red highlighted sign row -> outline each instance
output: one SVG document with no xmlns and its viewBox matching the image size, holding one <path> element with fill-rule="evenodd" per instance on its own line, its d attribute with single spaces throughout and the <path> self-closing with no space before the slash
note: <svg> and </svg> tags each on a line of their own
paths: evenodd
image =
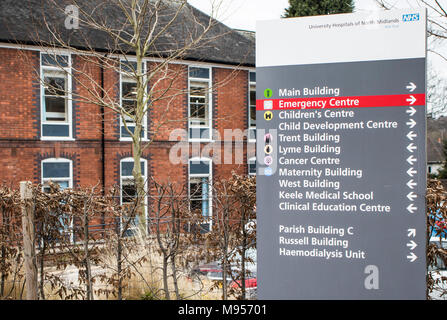
<svg viewBox="0 0 447 320">
<path fill-rule="evenodd" d="M 265 110 L 277 110 L 300 109 L 318 109 L 341 108 L 354 108 L 377 107 L 419 106 L 424 106 L 426 102 L 425 98 L 425 94 L 406 94 L 404 95 L 392 95 L 370 96 L 344 97 L 305 98 L 283 99 L 269 99 L 257 100 L 256 105 L 256 109 L 260 111 Z"/>
</svg>

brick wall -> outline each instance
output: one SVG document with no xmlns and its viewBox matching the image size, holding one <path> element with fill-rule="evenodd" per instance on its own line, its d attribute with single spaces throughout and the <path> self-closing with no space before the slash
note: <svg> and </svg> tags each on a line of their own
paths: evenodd
<svg viewBox="0 0 447 320">
<path fill-rule="evenodd" d="M 152 90 L 154 97 L 152 106 L 149 114 L 150 122 L 151 139 L 158 141 L 169 141 L 170 133 L 176 129 L 187 129 L 188 103 L 187 89 L 188 87 L 188 69 L 186 65 L 177 64 L 171 65 L 166 69 L 162 68 L 155 76 L 149 84 Z M 157 64 L 151 63 L 148 68 L 156 68 Z"/>
<path fill-rule="evenodd" d="M 119 117 L 109 109 L 104 109 L 104 146 L 102 142 L 101 108 L 96 104 L 85 101 L 73 101 L 73 115 L 74 141 L 40 141 L 40 83 L 37 76 L 40 69 L 40 56 L 39 51 L 0 48 L 0 182 L 17 188 L 21 180 L 29 180 L 37 183 L 41 182 L 41 160 L 48 158 L 67 158 L 73 161 L 74 187 L 89 187 L 104 183 L 106 190 L 119 182 L 119 164 L 121 159 L 132 156 L 131 143 L 120 141 Z M 156 99 L 149 115 L 150 143 L 143 156 L 148 162 L 148 172 L 159 182 L 171 181 L 186 187 L 188 179 L 188 154 L 184 155 L 182 164 L 172 164 L 169 158 L 171 147 L 178 143 L 174 140 L 169 142 L 169 134 L 177 128 L 187 130 L 188 101 L 187 89 L 188 85 L 188 69 L 186 64 L 173 64 L 158 74 L 150 84 L 155 91 L 155 98 L 169 86 L 165 99 Z M 213 127 L 224 137 L 224 129 L 247 129 L 248 95 L 248 72 L 213 66 Z M 233 169 L 240 174 L 247 174 L 247 157 L 254 156 L 254 145 L 247 146 L 245 139 L 224 144 L 216 140 L 214 144 L 197 144 L 198 150 L 205 150 L 215 161 L 213 173 L 214 179 L 222 179 L 230 176 Z M 74 71 L 73 92 L 83 97 L 91 97 L 90 89 L 99 93 L 99 85 L 101 81 L 101 66 L 95 58 L 88 58 L 72 55 Z M 119 74 L 114 69 L 106 69 L 103 74 L 105 97 L 119 102 Z M 235 164 L 235 148 L 243 148 L 241 164 Z M 229 148 L 232 154 L 224 163 L 218 165 L 219 161 L 224 162 L 224 156 L 229 154 Z M 102 155 L 104 147 L 104 182 L 102 170 L 103 162 Z M 186 150 L 192 150 L 191 144 L 186 142 Z M 153 64 L 149 64 L 150 69 L 157 66 Z M 161 80 L 165 73 L 169 75 Z"/>
<path fill-rule="evenodd" d="M 40 70 L 39 51 L 21 51 L 13 49 L 0 49 L 0 108 L 1 112 L 0 123 L 0 137 L 3 139 L 36 139 L 40 134 L 40 128 L 36 125 L 39 123 L 40 111 L 40 90 L 39 81 L 37 76 Z"/>
<path fill-rule="evenodd" d="M 224 129 L 239 129 L 244 130 L 248 128 L 247 124 L 248 114 L 248 71 L 236 71 L 231 69 L 213 68 L 213 87 L 217 88 L 213 95 L 215 112 L 214 120 L 216 128 L 223 140 L 224 138 Z"/>
<path fill-rule="evenodd" d="M 74 94 L 73 101 L 73 116 L 75 132 L 74 138 L 84 140 L 100 140 L 102 134 L 101 119 L 101 108 L 96 102 L 100 102 L 101 93 L 100 68 L 98 59 L 95 57 L 84 57 L 72 55 L 73 73 L 73 90 Z M 90 101 L 94 103 L 87 103 Z"/>
</svg>

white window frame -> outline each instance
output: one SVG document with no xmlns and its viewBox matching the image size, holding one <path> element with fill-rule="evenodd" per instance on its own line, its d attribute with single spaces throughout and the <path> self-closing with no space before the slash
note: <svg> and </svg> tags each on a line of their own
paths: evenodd
<svg viewBox="0 0 447 320">
<path fill-rule="evenodd" d="M 41 140 L 58 141 L 67 141 L 67 140 L 71 141 L 75 140 L 73 137 L 72 105 L 72 57 L 70 53 L 62 52 L 46 52 L 40 51 L 40 99 L 41 121 Z M 44 83 L 45 75 L 45 71 L 65 72 L 67 76 L 66 80 L 67 82 L 67 93 L 66 97 L 67 113 L 67 122 L 55 121 L 47 121 L 45 118 L 46 111 L 44 110 L 45 100 L 45 87 Z M 64 124 L 68 125 L 69 129 L 69 136 L 43 136 L 43 126 L 47 124 Z M 62 56 L 67 57 L 68 67 L 56 66 L 43 66 L 42 63 L 43 60 L 42 55 L 49 55 Z"/>
<path fill-rule="evenodd" d="M 191 194 L 191 178 L 208 178 L 209 183 L 208 198 L 208 219 L 203 222 L 209 224 L 209 230 L 212 231 L 213 221 L 213 194 L 212 190 L 213 182 L 213 174 L 212 176 L 213 168 L 213 164 L 212 159 L 204 157 L 194 157 L 189 159 L 188 164 L 188 198 Z M 209 162 L 209 174 L 191 174 L 191 162 L 205 162 L 205 161 Z M 191 201 L 189 201 L 190 210 L 191 208 Z"/>
<path fill-rule="evenodd" d="M 68 181 L 68 187 L 66 188 L 73 188 L 73 161 L 69 159 L 63 158 L 49 158 L 41 161 L 41 175 L 42 191 L 44 190 L 46 183 L 50 182 L 56 182 L 54 183 Z M 69 163 L 69 177 L 59 178 L 44 178 L 44 174 L 43 165 L 45 163 Z M 73 220 L 72 218 L 68 227 L 70 231 L 70 243 L 74 243 Z"/>
<path fill-rule="evenodd" d="M 126 57 L 126 59 L 119 59 L 119 66 L 120 70 L 119 75 L 119 92 L 120 106 L 123 107 L 122 100 L 122 93 L 123 73 L 126 73 L 121 70 L 121 64 L 127 62 L 131 63 L 133 62 L 137 62 L 136 58 L 130 58 Z M 143 122 L 143 135 L 141 139 L 143 141 L 148 141 L 148 113 L 146 112 Z M 120 114 L 120 125 L 119 127 L 120 141 L 132 141 L 132 137 L 122 137 L 122 127 L 125 130 L 123 122 L 123 118 Z M 146 82 L 147 76 L 146 77 L 147 69 L 147 61 L 143 60 L 142 62 L 143 64 L 142 66 L 144 73 L 143 81 Z M 136 124 L 132 122 L 128 122 L 127 125 L 133 126 Z"/>
<path fill-rule="evenodd" d="M 213 92 L 212 83 L 212 67 L 209 67 L 201 65 L 189 65 L 188 68 L 188 138 L 190 142 L 206 142 L 212 141 L 212 121 L 213 123 L 212 115 L 213 107 L 212 90 Z M 199 125 L 195 126 L 191 125 L 190 114 L 191 116 L 191 106 L 190 108 L 191 103 L 190 99 L 191 91 L 191 82 L 196 82 L 200 83 L 201 82 L 207 85 L 208 89 L 208 126 L 203 126 Z M 207 69 L 209 72 L 209 76 L 208 80 L 204 78 L 200 78 L 190 77 L 190 68 L 194 68 Z M 197 138 L 191 138 L 191 129 L 208 129 L 209 134 L 208 137 L 202 138 L 203 137 Z"/>
<path fill-rule="evenodd" d="M 248 175 L 251 176 L 256 176 L 256 169 L 254 173 L 250 172 L 250 162 L 254 162 L 256 166 L 257 169 L 256 157 L 252 157 L 248 159 Z"/>
<path fill-rule="evenodd" d="M 68 188 L 73 188 L 73 162 L 71 159 L 61 158 L 49 158 L 41 161 L 41 177 L 42 185 L 43 185 L 47 182 L 54 181 L 52 182 L 57 182 L 68 181 Z M 69 163 L 70 165 L 70 175 L 68 179 L 66 178 L 44 178 L 43 175 L 43 164 L 46 163 Z"/>
<path fill-rule="evenodd" d="M 125 162 L 130 162 L 134 163 L 134 159 L 132 157 L 128 157 L 120 160 L 120 165 L 119 163 L 120 169 L 120 205 L 123 205 L 123 180 L 134 180 L 134 179 L 133 175 L 127 176 L 123 176 L 122 171 L 122 163 Z M 141 157 L 140 161 L 143 162 L 144 170 L 145 175 L 142 175 L 144 182 L 144 189 L 145 193 L 144 202 L 143 201 L 145 208 L 145 216 L 146 222 L 148 219 L 148 205 L 147 198 L 148 200 L 147 193 L 147 179 L 146 181 L 147 175 L 147 160 L 142 158 Z M 126 230 L 136 230 L 137 226 L 133 227 L 135 228 L 130 227 Z M 122 220 L 121 218 L 120 225 L 120 230 L 122 233 Z"/>
<path fill-rule="evenodd" d="M 251 134 L 251 130 L 252 131 L 256 132 L 256 123 L 253 127 L 252 125 L 251 120 L 251 93 L 253 85 L 254 87 L 254 91 L 256 96 L 256 82 L 252 82 L 250 78 L 250 73 L 257 73 L 254 71 L 249 71 L 248 74 L 248 134 L 249 142 L 256 142 L 256 134 Z M 256 98 L 255 100 L 255 111 L 256 109 Z M 253 135 L 254 139 L 251 138 Z"/>
</svg>

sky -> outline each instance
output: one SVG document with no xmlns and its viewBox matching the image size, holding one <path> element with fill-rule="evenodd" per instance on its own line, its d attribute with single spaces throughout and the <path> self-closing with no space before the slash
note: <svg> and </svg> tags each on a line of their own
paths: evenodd
<svg viewBox="0 0 447 320">
<path fill-rule="evenodd" d="M 231 28 L 236 29 L 255 31 L 257 20 L 268 20 L 280 18 L 288 4 L 288 0 L 189 0 L 189 3 L 207 14 L 212 14 L 212 4 L 215 3 L 215 8 L 213 16 Z M 432 53 L 428 53 L 428 63 L 434 67 L 442 77 L 447 79 L 447 61 Z M 375 0 L 355 0 L 355 11 L 358 12 L 381 10 Z M 417 7 L 417 0 L 385 0 L 389 3 L 393 5 L 397 8 L 404 8 Z M 447 40 L 445 45 L 435 49 L 447 57 Z M 438 0 L 439 2 L 447 7 L 447 0 Z M 219 4 L 218 8 L 216 4 Z"/>
<path fill-rule="evenodd" d="M 212 4 L 214 4 L 216 8 L 216 18 L 227 25 L 232 28 L 238 29 L 255 31 L 256 20 L 262 20 L 277 19 L 283 14 L 286 7 L 288 7 L 289 1 L 287 0 L 189 0 L 189 3 L 208 14 L 211 12 Z M 356 11 L 366 11 L 377 10 L 378 7 L 374 0 L 356 0 Z M 401 0 L 394 0 L 393 2 L 398 2 Z M 403 3 L 408 2 L 408 0 L 404 0 Z M 217 4 L 221 5 L 218 8 Z"/>
</svg>

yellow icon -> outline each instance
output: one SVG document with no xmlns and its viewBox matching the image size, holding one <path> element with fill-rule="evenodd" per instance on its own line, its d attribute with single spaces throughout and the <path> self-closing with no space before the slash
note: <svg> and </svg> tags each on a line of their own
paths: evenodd
<svg viewBox="0 0 447 320">
<path fill-rule="evenodd" d="M 266 145 L 264 149 L 265 153 L 267 154 L 271 154 L 273 150 L 272 146 L 270 145 Z"/>
<path fill-rule="evenodd" d="M 269 121 L 273 119 L 273 113 L 270 111 L 268 111 L 264 113 L 264 119 L 267 121 Z"/>
</svg>

